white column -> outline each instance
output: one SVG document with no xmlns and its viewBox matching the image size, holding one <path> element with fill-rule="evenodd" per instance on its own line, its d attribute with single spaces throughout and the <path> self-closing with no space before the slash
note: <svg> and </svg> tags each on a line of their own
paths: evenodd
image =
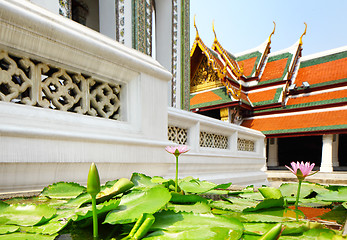
<svg viewBox="0 0 347 240">
<path fill-rule="evenodd" d="M 329 134 L 327 135 L 323 135 L 322 142 L 322 155 L 320 171 L 323 172 L 333 172 L 333 135 Z"/>
<path fill-rule="evenodd" d="M 99 0 L 99 27 L 100 33 L 105 35 L 113 39 L 115 39 L 116 31 L 116 20 L 115 5 L 115 1 L 113 0 Z"/>
<path fill-rule="evenodd" d="M 269 138 L 269 143 L 268 152 L 269 150 L 268 157 L 268 165 L 269 167 L 274 166 L 278 166 L 278 139 L 276 138 L 271 138 L 270 140 Z"/>
</svg>

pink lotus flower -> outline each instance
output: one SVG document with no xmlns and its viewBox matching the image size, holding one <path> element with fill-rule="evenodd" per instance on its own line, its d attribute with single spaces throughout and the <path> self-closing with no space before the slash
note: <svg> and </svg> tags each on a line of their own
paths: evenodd
<svg viewBox="0 0 347 240">
<path fill-rule="evenodd" d="M 170 153 L 174 155 L 176 159 L 176 168 L 175 185 L 175 191 L 177 194 L 178 190 L 178 159 L 179 155 L 188 151 L 189 151 L 188 147 L 185 145 L 180 145 L 176 146 L 168 146 L 164 149 L 169 153 Z"/>
<path fill-rule="evenodd" d="M 299 180 L 303 180 L 308 176 L 310 176 L 318 172 L 319 171 L 312 173 L 311 172 L 315 165 L 314 163 L 310 164 L 310 162 L 305 162 L 307 163 L 301 162 L 302 163 L 296 162 L 298 163 L 292 162 L 291 164 L 292 168 L 286 166 L 292 173 L 296 175 Z"/>
<path fill-rule="evenodd" d="M 167 152 L 173 154 L 177 157 L 181 154 L 184 153 L 188 152 L 189 150 L 187 146 L 185 145 L 180 145 L 176 146 L 167 146 L 165 149 Z"/>
</svg>

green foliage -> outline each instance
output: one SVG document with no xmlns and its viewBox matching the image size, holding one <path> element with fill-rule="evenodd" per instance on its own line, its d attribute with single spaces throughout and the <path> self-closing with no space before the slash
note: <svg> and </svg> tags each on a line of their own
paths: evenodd
<svg viewBox="0 0 347 240">
<path fill-rule="evenodd" d="M 19 204 L 14 205 L 9 205 L 6 207 L 0 209 L 0 223 L 2 219 L 7 219 L 6 224 L 9 224 L 23 226 L 32 226 L 45 223 L 51 219 L 56 213 L 56 209 L 47 205 L 35 205 Z"/>
<path fill-rule="evenodd" d="M 104 223 L 115 224 L 122 224 L 134 222 L 144 213 L 148 213 L 153 214 L 159 210 L 167 204 L 171 198 L 171 195 L 167 189 L 161 186 L 157 186 L 141 190 L 137 189 L 133 190 L 128 194 L 122 197 L 119 207 L 115 210 L 109 212 L 105 219 Z"/>
<path fill-rule="evenodd" d="M 305 220 L 302 212 L 287 208 L 295 199 L 298 183 L 285 183 L 279 188 L 262 187 L 256 192 L 252 185 L 240 191 L 228 191 L 229 184 L 217 184 L 189 177 L 179 180 L 179 193 L 174 192 L 175 182 L 171 179 L 165 179 L 161 177 L 150 177 L 140 173 L 134 173 L 130 181 L 126 179 L 121 179 L 108 182 L 100 188 L 102 192 L 97 195 L 96 207 L 99 218 L 100 239 L 108 240 L 115 239 L 218 239 L 241 239 L 246 240 L 273 239 L 280 235 L 279 240 L 284 239 L 333 239 L 338 240 L 347 238 L 341 236 L 342 232 L 328 229 L 321 223 Z M 74 183 L 59 182 L 46 187 L 38 197 L 10 199 L 0 203 L 0 239 L 26 239 L 51 240 L 69 239 L 78 240 L 93 239 L 92 224 L 92 211 L 91 198 L 84 187 Z M 333 208 L 330 212 L 323 214 L 320 218 L 326 221 L 335 221 L 341 225 L 345 224 L 347 213 L 347 203 L 346 199 L 347 187 L 343 186 L 325 186 L 303 182 L 299 206 Z M 302 216 L 300 221 L 296 221 L 296 213 Z M 216 201 L 211 199 L 221 199 Z"/>
<path fill-rule="evenodd" d="M 33 234 L 27 233 L 21 233 L 18 232 L 4 235 L 0 235 L 0 240 L 37 240 L 54 240 L 58 234 L 52 235 Z"/>
<path fill-rule="evenodd" d="M 77 197 L 79 195 L 85 191 L 86 191 L 86 188 L 76 183 L 68 182 L 60 182 L 47 186 L 49 187 L 44 188 L 40 195 L 46 197 L 56 199 L 69 199 Z"/>
<path fill-rule="evenodd" d="M 243 232 L 243 226 L 241 222 L 234 218 L 228 218 L 211 214 L 197 214 L 181 212 L 179 213 L 175 213 L 171 211 L 163 211 L 155 214 L 156 221 L 152 226 L 150 230 L 152 233 L 148 235 L 145 239 L 201 239 L 199 240 L 208 239 L 240 239 Z"/>
</svg>

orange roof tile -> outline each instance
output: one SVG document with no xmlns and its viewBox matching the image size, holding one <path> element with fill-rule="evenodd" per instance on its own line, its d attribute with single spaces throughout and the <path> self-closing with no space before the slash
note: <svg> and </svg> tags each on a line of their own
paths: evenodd
<svg viewBox="0 0 347 240">
<path fill-rule="evenodd" d="M 252 103 L 260 102 L 262 101 L 273 100 L 275 97 L 275 93 L 276 95 L 277 88 L 273 88 L 275 89 L 264 90 L 266 91 L 250 92 L 249 91 L 248 96 Z"/>
<path fill-rule="evenodd" d="M 280 78 L 281 78 L 285 70 L 286 65 L 288 60 L 288 58 L 284 58 L 282 59 L 277 60 L 270 62 L 269 61 L 266 65 L 263 73 L 260 80 L 261 82 L 264 81 Z"/>
<path fill-rule="evenodd" d="M 210 91 L 206 92 L 197 94 L 190 99 L 190 104 L 191 106 L 194 105 L 209 102 L 220 100 L 222 99 L 221 97 L 214 93 Z"/>
<path fill-rule="evenodd" d="M 239 61 L 239 66 L 243 66 L 243 69 L 244 73 L 243 71 L 244 76 L 249 76 L 251 75 L 254 68 L 255 62 L 256 64 L 257 57 L 253 57 L 253 58 L 246 59 L 241 61 Z"/>
<path fill-rule="evenodd" d="M 323 63 L 305 67 L 299 69 L 295 82 L 296 86 L 301 86 L 302 82 L 307 81 L 310 85 L 315 84 L 337 80 L 345 78 L 347 78 L 347 58 L 344 58 L 337 60 Z"/>
<path fill-rule="evenodd" d="M 299 96 L 295 98 L 289 98 L 289 99 L 286 105 L 288 106 L 291 105 L 301 104 L 314 102 L 331 100 L 333 99 L 346 98 L 347 96 L 347 89 L 344 90 L 328 92 L 324 92 L 320 94 L 315 94 L 309 95 Z"/>
<path fill-rule="evenodd" d="M 323 127 L 341 125 L 347 125 L 347 111 L 345 108 L 344 110 L 328 111 L 323 112 L 305 113 L 300 114 L 296 115 L 284 116 L 271 117 L 271 116 L 263 118 L 258 118 L 246 120 L 243 121 L 242 126 L 265 132 L 268 131 L 284 131 L 290 129 L 299 129 Z"/>
</svg>

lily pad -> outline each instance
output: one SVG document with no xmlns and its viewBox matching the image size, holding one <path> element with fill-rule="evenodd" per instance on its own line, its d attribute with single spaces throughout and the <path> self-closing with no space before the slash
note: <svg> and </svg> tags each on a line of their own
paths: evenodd
<svg viewBox="0 0 347 240">
<path fill-rule="evenodd" d="M 140 189 L 145 188 L 158 186 L 160 184 L 153 182 L 152 183 L 152 178 L 144 174 L 138 173 L 133 173 L 131 179 L 130 179 L 134 184 L 134 188 Z"/>
<path fill-rule="evenodd" d="M 18 226 L 10 225 L 0 225 L 0 235 L 5 234 L 11 233 L 15 232 L 19 230 L 19 227 Z"/>
<path fill-rule="evenodd" d="M 197 239 L 201 240 L 208 239 L 240 239 L 243 232 L 243 224 L 238 220 L 234 218 L 228 218 L 221 216 L 216 216 L 212 214 L 207 214 L 179 213 L 175 213 L 171 211 L 164 211 L 155 214 L 155 221 L 150 230 L 154 232 L 146 236 L 146 239 L 173 239 L 184 240 L 188 239 L 192 240 Z"/>
<path fill-rule="evenodd" d="M 318 193 L 316 194 L 321 194 L 325 192 L 329 192 L 330 191 L 323 186 L 318 184 L 316 184 L 307 182 L 303 182 L 301 188 L 300 194 L 300 198 L 304 198 L 308 196 L 313 192 Z M 281 192 L 284 197 L 290 197 L 295 198 L 297 193 L 298 187 L 298 183 L 283 183 L 279 188 Z"/>
<path fill-rule="evenodd" d="M 123 193 L 127 191 L 133 187 L 134 185 L 134 183 L 129 180 L 125 178 L 121 178 L 110 187 L 107 187 L 96 195 L 96 201 L 99 202 L 103 202 L 121 193 Z"/>
<path fill-rule="evenodd" d="M 340 186 L 337 191 L 329 191 L 321 193 L 315 197 L 318 199 L 318 200 L 336 202 L 346 202 L 347 200 L 347 187 L 345 186 Z"/>
<path fill-rule="evenodd" d="M 27 233 L 21 233 L 18 232 L 4 235 L 0 235 L 0 240 L 24 240 L 22 239 L 29 240 L 54 240 L 58 234 L 52 235 L 33 234 Z"/>
<path fill-rule="evenodd" d="M 184 192 L 195 193 L 199 194 L 208 192 L 215 189 L 226 189 L 232 184 L 230 183 L 224 184 L 220 184 L 218 185 L 214 183 L 206 181 L 201 181 L 197 179 L 195 179 L 191 177 L 187 177 L 179 181 L 179 186 Z"/>
<path fill-rule="evenodd" d="M 0 219 L 5 218 L 9 220 L 5 224 L 10 224 L 22 226 L 32 226 L 45 223 L 51 219 L 56 213 L 56 209 L 47 205 L 33 205 L 19 204 L 17 205 L 9 205 L 8 207 L 0 209 Z"/>
<path fill-rule="evenodd" d="M 81 194 L 82 192 L 86 191 L 86 188 L 76 183 L 70 182 L 59 182 L 48 186 L 49 187 L 44 188 L 42 192 L 41 191 L 41 196 L 44 196 L 50 198 L 65 199 L 69 199 L 74 198 Z"/>
<path fill-rule="evenodd" d="M 106 213 L 117 208 L 120 202 L 120 200 L 116 199 L 112 199 L 107 202 L 105 202 L 96 206 L 97 208 L 97 213 L 101 215 L 102 213 Z M 76 210 L 75 211 L 75 215 L 71 217 L 73 221 L 80 221 L 87 218 L 91 218 L 93 216 L 92 207 L 93 206 L 87 206 L 89 207 L 80 208 Z"/>
<path fill-rule="evenodd" d="M 167 189 L 159 185 L 155 186 L 157 187 L 148 188 L 144 190 L 133 190 L 129 193 L 121 198 L 120 204 L 116 210 L 109 212 L 105 219 L 104 223 L 115 224 L 122 224 L 134 222 L 144 213 L 148 213 L 153 214 L 167 204 L 171 198 L 171 195 Z"/>
<path fill-rule="evenodd" d="M 203 213 L 210 213 L 211 211 L 211 209 L 208 204 L 200 202 L 198 202 L 196 203 L 191 205 L 185 204 L 176 204 L 168 203 L 167 208 L 169 210 L 171 210 L 177 213 L 180 212 L 184 212 Z"/>
</svg>

